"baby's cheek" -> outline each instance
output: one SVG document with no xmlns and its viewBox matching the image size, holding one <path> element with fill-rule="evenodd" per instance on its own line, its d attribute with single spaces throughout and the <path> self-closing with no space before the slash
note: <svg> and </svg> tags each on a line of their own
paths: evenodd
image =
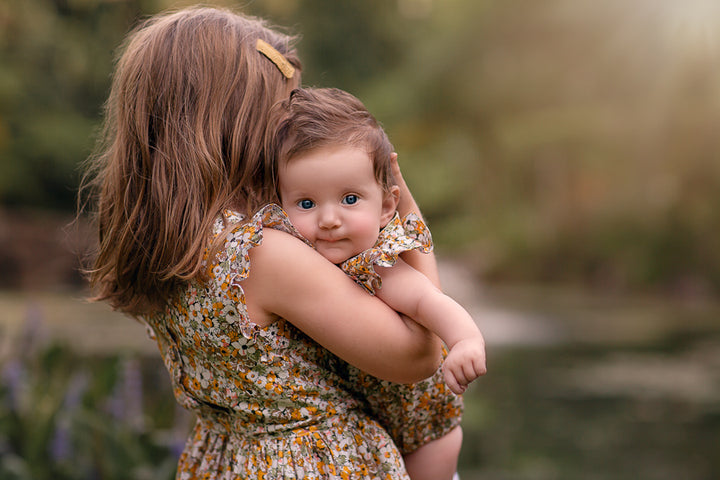
<svg viewBox="0 0 720 480">
<path fill-rule="evenodd" d="M 293 225 L 304 238 L 310 239 L 311 234 L 312 232 L 308 229 L 306 224 L 304 222 L 300 221 L 297 222 L 291 218 L 290 219 L 290 223 L 294 224 Z"/>
<path fill-rule="evenodd" d="M 300 234 L 309 239 L 310 230 L 308 232 L 308 222 L 306 221 L 300 216 L 293 214 L 291 209 L 287 208 L 287 206 L 283 204 L 282 207 L 286 211 L 288 218 L 292 224 L 300 233 Z"/>
<path fill-rule="evenodd" d="M 363 251 L 374 246 L 380 231 L 377 221 L 371 221 L 367 221 L 357 225 L 356 236 L 360 245 L 361 249 L 360 251 Z"/>
<path fill-rule="evenodd" d="M 299 232 L 302 236 L 311 241 L 314 241 L 314 232 L 312 228 L 311 228 L 305 223 L 301 221 L 296 223 L 291 217 L 291 222 Z"/>
</svg>

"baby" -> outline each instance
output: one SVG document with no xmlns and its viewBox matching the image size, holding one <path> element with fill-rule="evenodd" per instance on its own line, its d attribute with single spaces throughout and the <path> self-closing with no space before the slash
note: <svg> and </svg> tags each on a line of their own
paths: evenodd
<svg viewBox="0 0 720 480">
<path fill-rule="evenodd" d="M 440 290 L 425 276 L 398 257 L 400 253 L 413 250 L 428 252 L 432 249 L 430 233 L 418 215 L 411 214 L 401 220 L 396 211 L 401 190 L 391 175 L 394 159 L 393 148 L 381 127 L 357 98 L 338 89 L 299 89 L 292 92 L 290 99 L 277 106 L 270 137 L 276 189 L 282 206 L 295 228 L 326 258 L 339 266 L 372 294 L 377 296 L 392 308 L 424 326 L 439 336 L 449 349 L 442 368 L 446 384 L 456 394 L 464 393 L 469 383 L 486 372 L 484 340 L 480 331 L 467 311 Z M 413 480 L 432 477 L 426 469 L 414 468 L 406 458 L 409 473 L 416 470 Z M 444 461 L 445 455 L 428 454 L 437 461 Z"/>
</svg>

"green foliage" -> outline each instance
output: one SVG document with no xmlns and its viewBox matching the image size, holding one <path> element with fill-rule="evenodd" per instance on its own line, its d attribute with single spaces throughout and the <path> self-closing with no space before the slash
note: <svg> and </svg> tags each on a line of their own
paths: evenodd
<svg viewBox="0 0 720 480">
<path fill-rule="evenodd" d="M 720 238 L 717 208 L 720 192 L 720 144 L 712 130 L 720 121 L 717 53 L 720 49 L 716 8 L 704 2 L 688 2 L 679 7 L 651 7 L 648 2 L 533 1 L 473 2 L 459 0 L 435 5 L 430 15 L 416 21 L 411 48 L 390 71 L 368 82 L 361 96 L 385 124 L 404 162 L 404 172 L 429 220 L 440 251 L 458 253 L 488 279 L 577 282 L 624 289 L 686 290 L 707 294 L 720 291 L 720 251 L 707 247 Z"/>
<path fill-rule="evenodd" d="M 77 166 L 90 152 L 102 105 L 107 94 L 113 52 L 137 12 L 137 7 L 130 2 L 23 0 L 6 0 L 0 7 L 0 147 L 0 203 L 7 205 L 28 205 L 67 210 L 72 208 L 79 177 Z"/>
<path fill-rule="evenodd" d="M 719 8 L 709 1 L 674 2 L 565 0 L 499 2 L 488 0 L 415 0 L 381 1 L 273 0 L 243 3 L 228 0 L 213 2 L 267 18 L 300 34 L 304 84 L 341 87 L 360 97 L 384 125 L 399 152 L 405 174 L 433 228 L 439 252 L 470 256 L 480 275 L 494 279 L 594 282 L 592 271 L 612 272 L 613 282 L 621 288 L 666 288 L 688 280 L 704 292 L 720 292 L 720 249 L 707 247 L 720 237 L 716 208 L 720 192 L 720 144 L 714 130 L 720 121 L 720 66 L 716 60 L 720 47 Z M 128 29 L 142 16 L 193 2 L 162 0 L 6 0 L 0 7 L 0 204 L 72 209 L 79 163 L 89 154 L 108 88 L 113 52 Z M 680 266 L 676 250 L 690 252 L 691 262 Z"/>
<path fill-rule="evenodd" d="M 144 360 L 136 356 L 115 353 L 105 358 L 83 357 L 60 345 L 54 344 L 43 346 L 38 343 L 38 326 L 31 321 L 23 336 L 4 360 L 0 374 L 0 478 L 11 480 L 76 479 L 173 479 L 178 455 L 187 433 L 177 429 L 187 422 L 187 418 L 167 414 L 178 410 L 166 407 L 174 402 L 167 378 L 155 379 L 158 369 L 165 373 L 160 359 Z M 151 390 L 143 387 L 143 383 L 152 383 L 161 387 Z"/>
<path fill-rule="evenodd" d="M 272 19 L 274 24 L 291 26 L 293 31 L 301 35 L 301 41 L 298 46 L 303 63 L 303 83 L 310 85 L 334 86 L 356 92 L 368 81 L 393 66 L 401 55 L 403 36 L 398 27 L 402 26 L 402 19 L 393 3 L 380 0 L 332 2 L 325 0 L 291 0 L 283 2 L 259 2 L 248 6 L 253 14 Z"/>
</svg>

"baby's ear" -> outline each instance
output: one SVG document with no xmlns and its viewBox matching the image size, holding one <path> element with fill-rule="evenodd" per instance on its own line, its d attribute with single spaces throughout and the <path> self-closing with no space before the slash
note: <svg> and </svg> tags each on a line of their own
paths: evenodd
<svg viewBox="0 0 720 480">
<path fill-rule="evenodd" d="M 390 221 L 394 215 L 398 205 L 400 193 L 400 189 L 397 185 L 393 185 L 387 193 L 385 191 L 382 206 L 382 211 L 381 215 L 382 225 L 386 225 Z"/>
</svg>

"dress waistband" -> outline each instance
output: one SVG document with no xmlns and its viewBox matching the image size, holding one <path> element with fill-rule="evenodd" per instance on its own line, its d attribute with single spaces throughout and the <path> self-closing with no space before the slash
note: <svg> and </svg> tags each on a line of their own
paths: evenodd
<svg viewBox="0 0 720 480">
<path fill-rule="evenodd" d="M 311 431 L 331 429 L 348 422 L 350 418 L 359 418 L 363 416 L 362 412 L 356 409 L 347 410 L 330 407 L 323 412 L 314 407 L 302 407 L 295 409 L 289 409 L 287 416 L 279 415 L 275 410 L 273 415 L 258 409 L 248 408 L 247 410 L 233 411 L 222 407 L 206 405 L 197 410 L 198 420 L 207 429 L 221 434 L 251 437 L 297 435 L 303 431 Z"/>
</svg>

